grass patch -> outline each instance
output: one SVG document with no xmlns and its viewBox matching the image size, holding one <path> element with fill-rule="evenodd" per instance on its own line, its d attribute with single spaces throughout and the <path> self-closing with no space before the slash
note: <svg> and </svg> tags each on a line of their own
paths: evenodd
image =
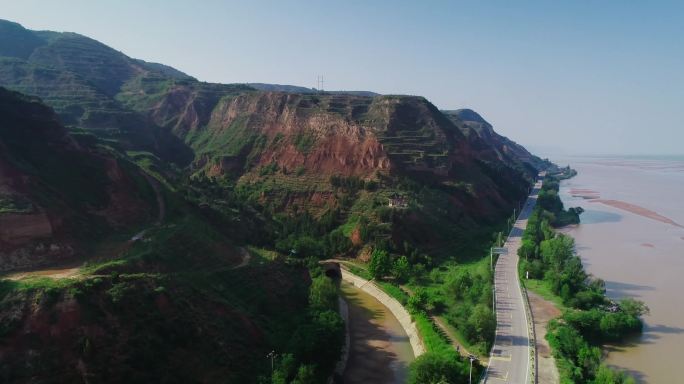
<svg viewBox="0 0 684 384">
<path fill-rule="evenodd" d="M 454 349 L 447 337 L 443 334 L 426 314 L 422 313 L 412 314 L 421 338 L 428 352 L 432 352 L 440 354 L 448 354 L 455 353 Z"/>
<path fill-rule="evenodd" d="M 345 262 L 347 261 L 343 262 L 344 266 L 352 273 L 367 280 L 371 280 L 373 278 L 372 277 L 365 267 L 361 267 L 357 263 L 349 262 Z"/>
<path fill-rule="evenodd" d="M 477 355 L 483 360 L 488 359 L 489 351 L 483 348 L 483 346 L 481 343 L 475 344 L 470 343 L 461 332 L 457 329 L 444 318 L 440 316 L 442 323 L 447 329 L 449 332 L 449 336 L 453 338 L 468 351 Z"/>
<path fill-rule="evenodd" d="M 350 236 L 354 229 L 358 226 L 359 220 L 359 216 L 353 215 L 351 215 L 347 221 L 346 223 L 341 226 L 343 234 L 348 237 Z"/>
<path fill-rule="evenodd" d="M 389 282 L 385 282 L 375 281 L 376 285 L 380 287 L 383 291 L 393 298 L 400 302 L 403 306 L 408 302 L 409 297 L 401 288 Z"/>
<path fill-rule="evenodd" d="M 536 293 L 544 299 L 553 303 L 557 308 L 565 311 L 566 307 L 563 303 L 561 298 L 553 293 L 549 284 L 549 283 L 543 280 L 533 279 L 523 279 L 521 276 L 521 281 L 523 281 L 526 288 L 532 292 Z"/>
<path fill-rule="evenodd" d="M 277 258 L 281 256 L 278 252 L 271 250 L 254 246 L 247 246 L 246 248 L 251 255 L 250 265 L 264 264 L 264 263 L 276 260 Z"/>
</svg>

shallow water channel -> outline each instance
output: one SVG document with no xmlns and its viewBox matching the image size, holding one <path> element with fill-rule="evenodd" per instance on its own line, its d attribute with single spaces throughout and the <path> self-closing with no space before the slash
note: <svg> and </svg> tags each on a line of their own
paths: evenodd
<svg viewBox="0 0 684 384">
<path fill-rule="evenodd" d="M 342 295 L 349 305 L 349 321 L 350 343 L 349 357 L 343 379 L 345 384 L 364 383 L 406 383 L 409 365 L 415 358 L 408 337 L 399 323 L 390 310 L 372 296 L 344 281 L 341 284 Z"/>
</svg>

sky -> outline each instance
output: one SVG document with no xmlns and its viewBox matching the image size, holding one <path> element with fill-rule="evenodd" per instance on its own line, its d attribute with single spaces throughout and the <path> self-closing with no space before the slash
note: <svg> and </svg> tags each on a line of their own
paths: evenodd
<svg viewBox="0 0 684 384">
<path fill-rule="evenodd" d="M 492 124 L 497 131 L 533 150 L 547 155 L 598 154 L 684 154 L 684 2 L 648 1 L 434 1 L 218 1 L 128 0 L 106 1 L 80 0 L 45 1 L 27 0 L 0 0 L 0 17 L 33 29 L 77 32 L 100 41 L 132 57 L 171 65 L 203 81 L 227 83 L 262 82 L 315 87 L 317 75 L 323 75 L 326 90 L 368 90 L 382 93 L 422 95 L 441 109 L 473 108 Z"/>
</svg>

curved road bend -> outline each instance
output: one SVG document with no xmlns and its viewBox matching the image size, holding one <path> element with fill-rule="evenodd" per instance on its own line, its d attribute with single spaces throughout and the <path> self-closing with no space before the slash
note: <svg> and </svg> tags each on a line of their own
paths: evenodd
<svg viewBox="0 0 684 384">
<path fill-rule="evenodd" d="M 495 294 L 497 326 L 495 340 L 491 353 L 490 360 L 483 382 L 488 383 L 506 383 L 525 384 L 530 382 L 531 373 L 530 356 L 530 344 L 525 307 L 519 281 L 517 269 L 518 260 L 517 251 L 521 244 L 521 239 L 527 224 L 527 220 L 535 206 L 538 193 L 541 187 L 540 180 L 534 186 L 504 245 L 508 250 L 507 254 L 499 256 L 495 269 Z"/>
</svg>

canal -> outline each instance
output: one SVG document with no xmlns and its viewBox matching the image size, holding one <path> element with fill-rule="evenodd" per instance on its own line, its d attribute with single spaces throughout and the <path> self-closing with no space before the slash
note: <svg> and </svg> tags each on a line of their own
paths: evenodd
<svg viewBox="0 0 684 384">
<path fill-rule="evenodd" d="M 346 282 L 341 281 L 341 290 L 343 298 L 347 301 L 349 309 L 349 326 L 350 340 L 349 357 L 343 379 L 345 384 L 366 383 L 392 384 L 397 383 L 406 383 L 408 374 L 408 366 L 415 358 L 407 335 L 390 310 L 372 296 Z"/>
</svg>

